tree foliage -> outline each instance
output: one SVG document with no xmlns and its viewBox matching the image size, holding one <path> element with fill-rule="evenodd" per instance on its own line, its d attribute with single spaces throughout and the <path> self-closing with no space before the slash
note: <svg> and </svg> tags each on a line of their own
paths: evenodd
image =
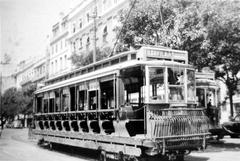
<svg viewBox="0 0 240 161">
<path fill-rule="evenodd" d="M 206 3 L 201 3 L 196 0 L 182 0 L 178 1 L 172 0 L 169 1 L 165 0 L 138 0 L 136 4 L 129 17 L 127 17 L 127 12 L 123 12 L 120 16 L 120 20 L 123 25 L 122 33 L 120 38 L 122 42 L 129 45 L 129 46 L 136 47 L 140 45 L 160 45 L 176 49 L 185 50 L 189 51 L 189 59 L 192 64 L 200 68 L 206 66 L 209 55 L 205 45 L 206 33 L 206 29 L 202 26 L 204 26 L 204 16 L 205 11 Z M 129 20 L 124 23 L 126 18 Z"/>
<path fill-rule="evenodd" d="M 36 85 L 32 85 L 22 90 L 18 90 L 15 88 L 10 88 L 7 90 L 5 92 L 2 97 L 2 102 L 3 106 L 2 113 L 3 117 L 8 118 L 14 118 L 14 116 L 21 113 L 22 114 L 30 114 L 32 113 L 33 105 L 33 93 L 36 89 Z"/>
<path fill-rule="evenodd" d="M 240 10 L 240 1 L 234 1 L 230 3 L 227 1 L 222 1 L 218 3 L 215 3 L 214 8 L 211 9 L 211 18 L 209 15 L 209 19 L 207 27 L 208 34 L 209 48 L 209 52 L 211 52 L 212 56 L 210 60 L 210 64 L 209 64 L 216 73 L 217 78 L 218 78 L 225 83 L 228 89 L 228 92 L 230 103 L 231 116 L 233 116 L 233 95 L 236 93 L 240 77 L 239 73 L 240 69 Z"/>
<path fill-rule="evenodd" d="M 73 53 L 70 58 L 71 61 L 73 65 L 75 65 L 77 67 L 84 66 L 92 63 L 93 61 L 93 50 L 89 51 L 86 51 L 78 53 Z M 110 55 L 111 51 L 110 47 L 106 47 L 101 49 L 99 48 L 97 48 L 96 51 L 96 61 L 97 61 L 101 60 L 105 58 L 109 55 Z"/>
<path fill-rule="evenodd" d="M 212 0 L 180 0 L 176 1 L 172 0 L 138 0 L 135 4 L 134 8 L 131 12 L 130 16 L 128 16 L 128 12 L 123 12 L 120 16 L 120 20 L 122 23 L 122 33 L 120 38 L 121 42 L 129 46 L 136 47 L 140 45 L 160 45 L 182 50 L 187 50 L 189 54 L 189 62 L 194 65 L 200 70 L 206 66 L 210 66 L 216 73 L 216 77 L 222 80 L 227 86 L 229 95 L 231 110 L 231 116 L 233 113 L 232 96 L 234 95 L 237 89 L 237 85 L 239 81 L 240 61 L 240 1 L 230 1 L 224 0 L 220 1 Z"/>
</svg>

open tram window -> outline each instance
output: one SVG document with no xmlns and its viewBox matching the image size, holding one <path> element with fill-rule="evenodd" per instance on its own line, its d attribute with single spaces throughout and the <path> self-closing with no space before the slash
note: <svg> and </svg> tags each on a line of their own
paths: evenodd
<svg viewBox="0 0 240 161">
<path fill-rule="evenodd" d="M 87 90 L 82 90 L 78 92 L 78 110 L 84 110 L 87 105 Z"/>
<path fill-rule="evenodd" d="M 180 101 L 180 102 L 184 101 L 184 77 L 185 79 L 184 69 L 182 68 L 168 68 L 168 78 L 169 94 L 169 101 L 171 101 L 175 102 Z"/>
<path fill-rule="evenodd" d="M 44 113 L 48 113 L 48 99 L 44 99 L 44 107 L 43 111 Z"/>
<path fill-rule="evenodd" d="M 195 72 L 192 70 L 187 70 L 187 100 L 190 101 L 195 101 L 195 88 L 196 90 L 195 85 Z"/>
<path fill-rule="evenodd" d="M 76 109 L 75 110 L 76 100 L 76 87 L 71 87 L 70 90 L 70 109 L 71 111 L 75 111 Z"/>
<path fill-rule="evenodd" d="M 54 100 L 55 96 L 55 93 L 54 92 L 50 92 L 49 97 L 50 97 L 49 100 L 49 110 L 50 114 L 52 112 L 54 112 L 55 102 L 55 98 Z"/>
<path fill-rule="evenodd" d="M 55 112 L 60 112 L 60 93 L 57 89 L 57 91 L 55 91 Z"/>
<path fill-rule="evenodd" d="M 69 95 L 67 94 L 63 94 L 62 99 L 63 112 L 64 111 L 66 112 L 69 111 Z"/>
<path fill-rule="evenodd" d="M 166 69 L 159 67 L 153 67 L 155 68 L 151 67 L 153 68 L 149 68 L 150 86 L 149 91 L 150 89 L 150 100 L 151 102 L 158 101 L 158 102 L 160 101 L 164 101 L 165 99 L 165 92 L 164 75 L 165 72 L 163 71 Z"/>
<path fill-rule="evenodd" d="M 92 90 L 94 91 L 89 91 L 89 110 L 96 110 L 98 107 L 98 90 Z"/>
<path fill-rule="evenodd" d="M 197 102 L 199 107 L 206 107 L 205 98 L 205 90 L 200 88 L 197 88 L 197 92 L 196 90 L 197 96 Z"/>
<path fill-rule="evenodd" d="M 54 98 L 50 98 L 49 101 L 49 110 L 50 114 L 52 112 L 54 112 Z"/>
<path fill-rule="evenodd" d="M 130 104 L 134 107 L 132 108 L 140 108 L 144 102 L 144 96 L 142 91 L 144 90 L 143 85 L 143 71 L 141 68 L 141 66 L 136 66 L 138 67 L 135 67 L 124 69 L 120 71 L 121 77 L 120 75 L 122 82 L 123 80 L 124 88 L 124 99 L 126 104 Z"/>
<path fill-rule="evenodd" d="M 70 110 L 70 91 L 68 87 L 64 87 L 61 92 L 61 105 L 62 111 L 66 112 Z"/>
<path fill-rule="evenodd" d="M 100 83 L 101 95 L 101 109 L 114 109 L 115 105 L 114 98 L 114 85 L 113 87 L 114 81 L 112 80 L 103 82 Z"/>
<path fill-rule="evenodd" d="M 36 101 L 36 112 L 38 113 L 42 112 L 43 98 L 42 96 L 37 96 Z"/>
</svg>

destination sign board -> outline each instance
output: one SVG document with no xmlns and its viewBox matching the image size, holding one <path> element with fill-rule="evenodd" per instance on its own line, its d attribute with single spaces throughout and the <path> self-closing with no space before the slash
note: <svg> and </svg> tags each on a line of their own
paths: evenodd
<svg viewBox="0 0 240 161">
<path fill-rule="evenodd" d="M 152 59 L 156 58 L 157 59 L 169 59 L 175 61 L 184 61 L 182 62 L 187 63 L 188 61 L 188 53 L 185 51 L 178 50 L 174 50 L 170 48 L 162 47 L 143 47 L 139 50 L 141 50 L 142 57 L 145 59 L 151 58 Z"/>
</svg>

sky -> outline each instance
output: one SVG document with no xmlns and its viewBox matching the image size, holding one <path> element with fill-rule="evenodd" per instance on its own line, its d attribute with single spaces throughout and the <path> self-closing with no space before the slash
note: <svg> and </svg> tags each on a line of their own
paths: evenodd
<svg viewBox="0 0 240 161">
<path fill-rule="evenodd" d="M 51 28 L 58 20 L 60 16 L 60 12 L 67 12 L 71 8 L 75 6 L 79 2 L 76 0 L 0 0 L 0 60 L 2 60 L 3 55 L 6 54 L 10 55 L 11 59 L 11 64 L 3 68 L 3 66 L 0 66 L 0 70 L 4 73 L 11 73 L 16 66 L 16 64 L 23 60 L 45 54 L 46 46 L 47 35 L 51 35 Z"/>
</svg>

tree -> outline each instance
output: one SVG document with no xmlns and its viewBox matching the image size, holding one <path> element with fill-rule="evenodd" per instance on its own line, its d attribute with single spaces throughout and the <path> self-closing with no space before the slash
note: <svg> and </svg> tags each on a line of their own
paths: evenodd
<svg viewBox="0 0 240 161">
<path fill-rule="evenodd" d="M 79 54 L 73 53 L 70 58 L 70 59 L 73 65 L 75 65 L 77 67 L 84 66 L 92 63 L 93 61 L 93 50 L 89 51 L 80 52 Z M 109 56 L 111 52 L 111 48 L 110 47 L 106 47 L 101 49 L 99 48 L 97 48 L 96 51 L 96 61 L 103 60 L 101 59 L 107 58 L 108 54 Z"/>
<path fill-rule="evenodd" d="M 122 33 L 120 37 L 121 42 L 125 43 L 129 46 L 136 47 L 140 45 L 160 45 L 176 49 L 185 50 L 189 51 L 189 57 L 190 63 L 197 66 L 199 70 L 203 67 L 207 65 L 209 56 L 204 43 L 206 35 L 206 31 L 204 27 L 203 28 L 204 22 L 203 11 L 206 6 L 206 3 L 201 3 L 196 0 L 195 1 L 185 0 L 176 1 L 158 0 L 150 0 L 150 2 L 146 0 L 142 0 L 136 2 L 134 9 L 131 12 L 129 16 L 127 12 L 123 12 L 120 16 L 120 20 L 122 23 Z M 124 20 L 128 19 L 128 21 Z"/>
<path fill-rule="evenodd" d="M 240 12 L 240 1 L 232 1 L 230 4 L 229 1 L 222 1 L 215 4 L 211 11 L 212 11 L 208 18 L 209 18 L 207 26 L 209 47 L 209 50 L 212 54 L 212 56 L 209 64 L 214 71 L 216 71 L 216 77 L 225 83 L 227 87 L 230 104 L 230 113 L 233 118 L 233 96 L 238 89 L 238 85 L 240 77 L 239 75 L 240 69 L 240 16 L 239 18 Z"/>
<path fill-rule="evenodd" d="M 32 114 L 33 110 L 33 100 L 34 92 L 36 89 L 36 84 L 32 84 L 27 87 L 23 89 L 22 90 L 23 100 L 21 99 L 20 98 L 19 102 L 22 102 L 22 107 L 21 105 L 20 113 L 24 114 L 24 116 L 27 115 Z"/>
<path fill-rule="evenodd" d="M 33 105 L 33 93 L 36 89 L 36 85 L 31 85 L 25 89 L 21 90 L 17 90 L 16 88 L 10 88 L 4 92 L 2 99 L 3 107 L 3 114 L 2 112 L 3 117 L 7 118 L 12 119 L 18 114 L 24 114 L 24 116 L 32 113 Z"/>
<path fill-rule="evenodd" d="M 3 61 L 0 62 L 0 64 L 9 64 L 11 60 L 11 58 L 9 54 L 5 53 L 3 57 Z"/>
<path fill-rule="evenodd" d="M 239 81 L 240 59 L 240 16 L 240 1 L 229 1 L 225 0 L 221 1 L 207 0 L 203 1 L 195 0 L 192 1 L 188 0 L 171 1 L 163 0 L 140 0 L 136 2 L 135 6 L 130 15 L 126 12 L 122 12 L 120 16 L 120 20 L 122 23 L 122 33 L 120 38 L 121 42 L 129 46 L 136 47 L 140 45 L 161 45 L 182 50 L 187 50 L 189 54 L 189 62 L 194 65 L 200 70 L 206 66 L 210 66 L 216 73 L 216 77 L 223 81 L 227 85 L 231 110 L 231 116 L 233 116 L 233 102 L 232 97 L 237 90 L 237 86 Z"/>
<path fill-rule="evenodd" d="M 22 98 L 22 94 L 18 91 L 17 90 L 16 88 L 8 88 L 10 89 L 6 90 L 2 97 L 2 116 L 5 118 L 9 118 L 13 119 L 15 115 L 19 112 L 19 98 Z"/>
</svg>

